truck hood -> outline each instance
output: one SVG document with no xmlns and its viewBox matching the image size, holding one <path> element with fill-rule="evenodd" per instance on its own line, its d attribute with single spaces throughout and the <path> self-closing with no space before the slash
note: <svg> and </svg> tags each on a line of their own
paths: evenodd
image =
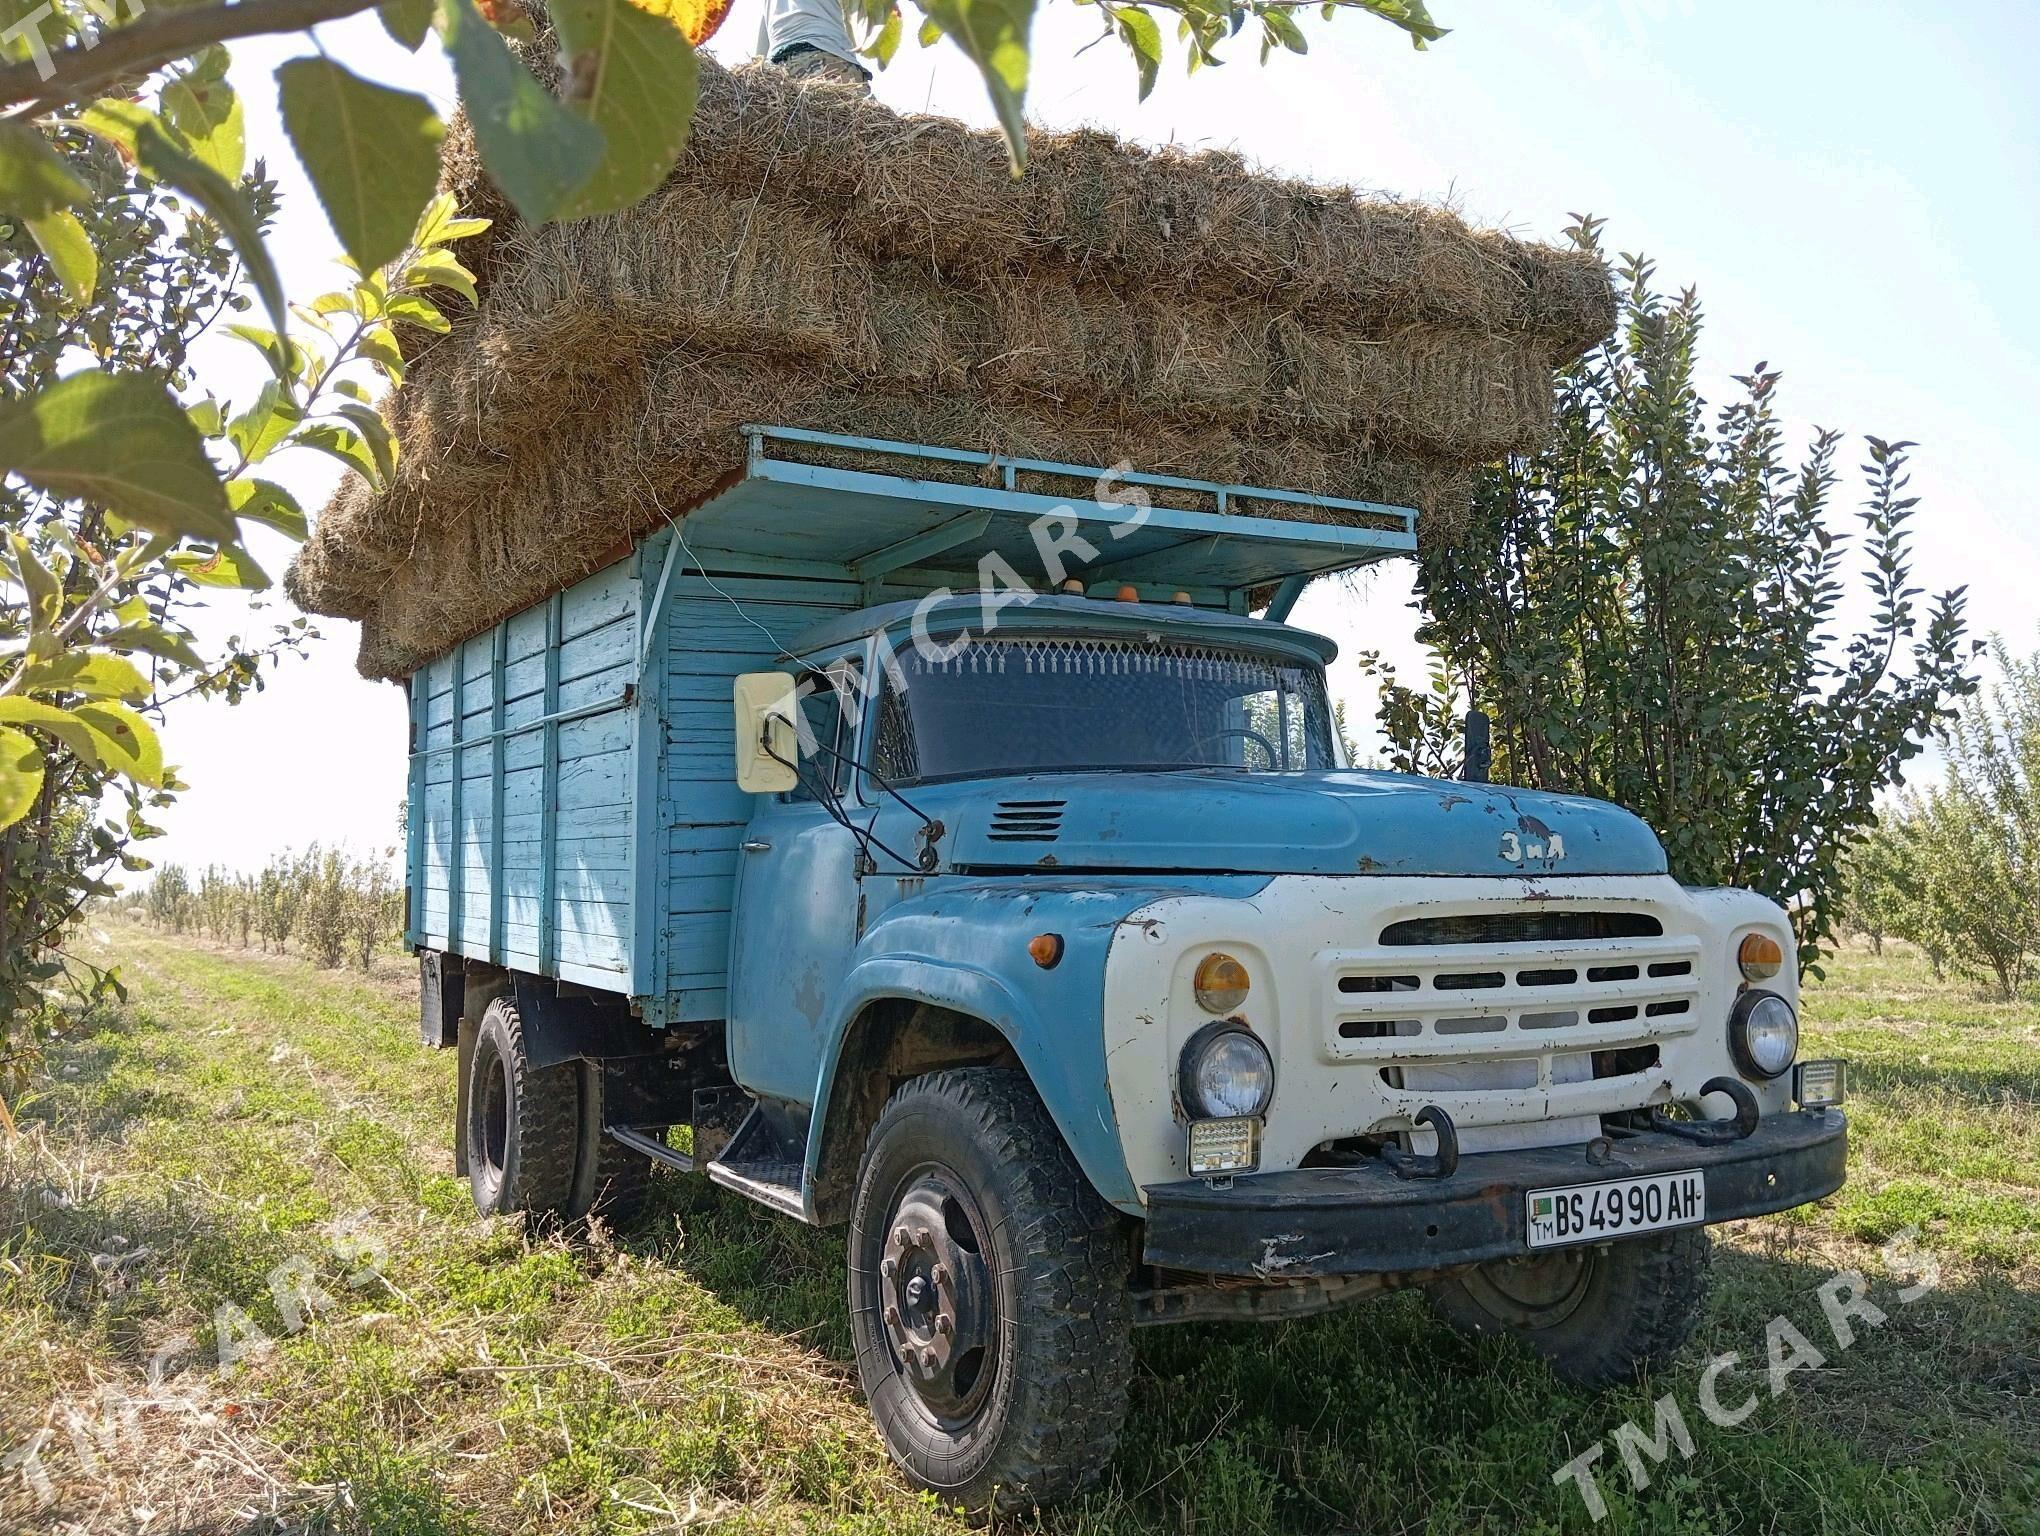
<svg viewBox="0 0 2040 1536">
<path fill-rule="evenodd" d="M 1163 773 L 1125 772 L 1035 775 L 924 786 L 912 793 L 915 803 L 950 829 L 940 848 L 948 867 L 981 870 L 1428 875 L 1657 875 L 1666 871 L 1664 852 L 1648 826 L 1627 811 L 1590 799 L 1364 770 L 1282 775 L 1201 770 Z"/>
</svg>

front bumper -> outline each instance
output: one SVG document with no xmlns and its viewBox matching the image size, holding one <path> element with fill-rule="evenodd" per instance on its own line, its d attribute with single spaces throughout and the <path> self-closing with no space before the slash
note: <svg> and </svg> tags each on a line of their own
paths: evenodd
<svg viewBox="0 0 2040 1536">
<path fill-rule="evenodd" d="M 1327 1276 L 1435 1271 L 1526 1253 L 1526 1191 L 1692 1169 L 1704 1170 L 1709 1224 L 1783 1210 L 1829 1195 L 1844 1183 L 1848 1123 L 1839 1108 L 1769 1114 L 1746 1139 L 1720 1146 L 1703 1146 L 1660 1132 L 1643 1132 L 1615 1141 L 1603 1161 L 1589 1160 L 1590 1143 L 1465 1155 L 1451 1177 L 1431 1180 L 1398 1178 L 1386 1165 L 1295 1170 L 1237 1177 L 1225 1186 L 1192 1180 L 1148 1186 L 1144 1261 L 1157 1268 L 1275 1281 Z"/>
</svg>

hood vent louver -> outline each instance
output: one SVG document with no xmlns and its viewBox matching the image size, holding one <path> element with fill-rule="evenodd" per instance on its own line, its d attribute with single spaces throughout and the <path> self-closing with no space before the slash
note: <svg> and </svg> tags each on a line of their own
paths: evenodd
<svg viewBox="0 0 2040 1536">
<path fill-rule="evenodd" d="M 989 841 L 999 842 L 1051 843 L 1059 836 L 1065 803 L 1061 800 L 1009 800 L 999 802 L 994 810 L 987 836 Z"/>
</svg>

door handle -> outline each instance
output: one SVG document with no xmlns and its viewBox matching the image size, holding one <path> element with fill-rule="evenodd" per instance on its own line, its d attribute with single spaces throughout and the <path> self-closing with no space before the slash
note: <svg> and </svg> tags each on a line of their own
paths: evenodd
<svg viewBox="0 0 2040 1536">
<path fill-rule="evenodd" d="M 772 845 L 769 841 L 758 839 L 750 839 L 742 842 L 741 847 L 743 851 L 750 853 L 759 853 L 770 851 Z"/>
</svg>

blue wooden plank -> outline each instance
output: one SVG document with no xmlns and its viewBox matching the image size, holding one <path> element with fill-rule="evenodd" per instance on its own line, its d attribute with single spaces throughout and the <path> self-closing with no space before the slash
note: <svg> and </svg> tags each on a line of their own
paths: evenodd
<svg viewBox="0 0 2040 1536">
<path fill-rule="evenodd" d="M 450 720 L 455 765 L 449 786 L 449 844 L 456 843 L 462 834 L 463 784 L 459 763 L 459 755 L 465 699 L 465 668 L 463 657 L 466 648 L 465 644 L 455 649 L 452 661 L 451 709 Z M 449 948 L 459 948 L 462 938 L 463 901 L 462 896 L 464 874 L 458 857 L 449 860 L 449 904 L 447 942 Z"/>
<path fill-rule="evenodd" d="M 409 680 L 409 727 L 411 756 L 407 784 L 405 882 L 407 887 L 406 908 L 406 944 L 414 948 L 423 943 L 423 925 L 419 908 L 424 886 L 423 860 L 427 761 L 422 753 L 426 704 L 426 667 Z"/>
<path fill-rule="evenodd" d="M 505 744 L 501 735 L 505 719 L 507 650 L 509 634 L 509 624 L 501 623 L 495 628 L 491 672 L 492 731 L 498 733 L 491 750 L 491 809 L 490 813 L 491 863 L 489 883 L 488 947 L 493 960 L 501 964 L 504 890 L 503 832 L 505 775 Z"/>
<path fill-rule="evenodd" d="M 665 820 L 664 786 L 664 701 L 667 680 L 663 653 L 657 666 L 641 665 L 636 697 L 633 752 L 635 777 L 630 838 L 633 924 L 630 939 L 630 990 L 634 996 L 648 999 L 647 1022 L 659 1023 L 656 998 L 659 954 L 659 914 L 663 912 L 665 869 L 656 841 Z M 632 661 L 641 662 L 660 650 L 664 594 L 671 572 L 664 558 L 674 535 L 664 530 L 639 545 L 636 570 L 640 599 Z"/>
<path fill-rule="evenodd" d="M 542 728 L 542 753 L 539 792 L 541 811 L 539 894 L 540 912 L 537 945 L 540 972 L 550 972 L 557 955 L 558 924 L 556 909 L 557 798 L 553 791 L 558 779 L 558 722 L 551 718 L 557 713 L 559 684 L 558 657 L 564 595 L 555 593 L 546 604 L 546 638 L 543 695 L 546 723 Z"/>
</svg>

